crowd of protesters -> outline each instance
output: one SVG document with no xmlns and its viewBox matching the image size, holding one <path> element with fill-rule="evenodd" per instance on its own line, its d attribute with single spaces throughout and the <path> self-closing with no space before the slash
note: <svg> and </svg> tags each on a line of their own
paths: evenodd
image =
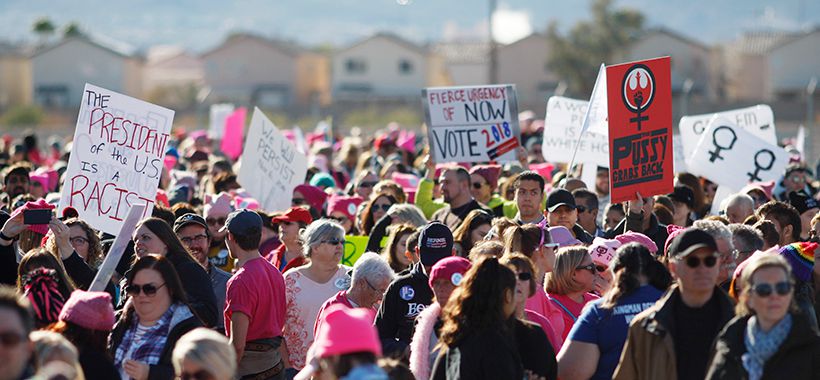
<svg viewBox="0 0 820 380">
<path fill-rule="evenodd" d="M 630 202 L 610 203 L 609 170 L 597 167 L 594 183 L 584 183 L 575 168 L 542 160 L 539 122 L 526 118 L 516 163 L 435 163 L 424 139 L 392 125 L 373 136 L 308 134 L 305 141 L 291 139 L 308 156 L 308 177 L 292 191 L 291 208 L 269 211 L 237 181 L 238 164 L 224 157 L 204 132 L 176 132 L 168 147 L 152 213 L 138 223 L 109 283 L 100 291 L 88 291 L 115 239 L 82 219 L 82 204 L 57 211 L 72 143 L 53 138 L 45 150 L 34 135 L 0 140 L 0 203 L 0 379 L 563 379 L 820 379 L 820 337 L 818 333 L 820 270 L 814 263 L 820 241 L 819 186 L 806 162 L 796 155 L 778 182 L 754 183 L 723 200 L 715 200 L 716 184 L 687 173 L 676 173 L 673 192 L 650 196 L 636 193 Z M 37 209 L 52 210 L 48 224 L 25 224 L 25 213 Z M 358 248 L 348 240 L 365 236 L 366 247 L 351 267 L 342 259 Z"/>
</svg>

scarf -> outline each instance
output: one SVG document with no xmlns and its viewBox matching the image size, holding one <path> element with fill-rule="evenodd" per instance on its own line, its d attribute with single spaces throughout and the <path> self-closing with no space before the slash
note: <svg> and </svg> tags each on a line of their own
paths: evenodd
<svg viewBox="0 0 820 380">
<path fill-rule="evenodd" d="M 790 332 L 792 325 L 792 317 L 788 312 L 783 319 L 779 322 L 768 332 L 763 332 L 760 327 L 758 322 L 756 316 L 752 316 L 748 321 L 745 333 L 744 340 L 747 350 L 741 357 L 743 366 L 749 374 L 749 380 L 759 380 L 762 376 L 765 362 L 775 354 Z"/>
<path fill-rule="evenodd" d="M 130 359 L 152 365 L 159 363 L 160 357 L 165 346 L 166 341 L 171 328 L 172 318 L 179 305 L 173 303 L 164 314 L 160 318 L 155 325 L 150 327 L 143 335 L 139 342 L 134 341 L 139 321 L 138 316 L 134 313 L 134 319 L 124 335 L 121 343 L 117 348 L 115 354 L 115 368 L 122 368 L 123 363 L 126 359 Z M 132 344 L 140 344 L 133 352 L 130 358 L 125 357 Z"/>
</svg>

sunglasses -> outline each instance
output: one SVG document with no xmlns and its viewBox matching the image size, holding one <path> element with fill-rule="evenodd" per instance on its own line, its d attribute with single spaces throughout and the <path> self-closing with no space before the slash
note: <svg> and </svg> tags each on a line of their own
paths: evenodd
<svg viewBox="0 0 820 380">
<path fill-rule="evenodd" d="M 13 332 L 2 332 L 0 335 L 0 343 L 3 347 L 10 348 L 15 347 L 23 341 L 25 337 L 21 334 Z"/>
<path fill-rule="evenodd" d="M 532 279 L 532 274 L 528 272 L 521 272 L 517 274 L 517 279 L 520 281 L 528 281 Z"/>
<path fill-rule="evenodd" d="M 709 268 L 713 267 L 717 264 L 718 258 L 717 256 L 709 256 L 701 260 L 700 258 L 690 256 L 685 259 L 685 264 L 691 268 L 695 268 L 699 267 L 702 261 L 705 266 Z"/>
<path fill-rule="evenodd" d="M 166 285 L 164 283 L 158 287 L 152 284 L 147 284 L 143 285 L 133 284 L 127 285 L 124 289 L 127 295 L 134 297 L 138 295 L 142 291 L 146 296 L 151 297 L 155 295 L 159 289 Z"/>
<path fill-rule="evenodd" d="M 597 267 L 596 265 L 591 263 L 591 264 L 586 265 L 582 266 L 579 266 L 574 269 L 578 270 L 587 270 L 592 273 L 597 273 Z"/>
<path fill-rule="evenodd" d="M 363 182 L 359 183 L 359 187 L 370 188 L 374 187 L 377 183 L 378 182 L 373 181 L 369 181 L 367 182 Z"/>
<path fill-rule="evenodd" d="M 379 204 L 374 204 L 372 207 L 373 211 L 380 209 L 385 212 L 389 210 L 392 205 L 393 204 L 385 204 L 377 205 Z"/>
<path fill-rule="evenodd" d="M 208 380 L 213 378 L 210 373 L 205 370 L 199 370 L 199 371 L 192 373 L 187 372 L 183 372 L 179 377 L 179 379 L 184 380 Z"/>
<path fill-rule="evenodd" d="M 221 226 L 225 224 L 227 218 L 223 217 L 224 218 L 210 218 L 206 219 L 206 223 L 209 225 L 216 225 Z"/>
<path fill-rule="evenodd" d="M 337 245 L 343 244 L 346 242 L 345 239 L 341 239 L 333 238 L 335 239 L 330 239 L 322 241 L 322 243 L 323 243 L 336 246 Z"/>
<path fill-rule="evenodd" d="M 304 205 L 306 202 L 304 198 L 292 198 L 292 202 L 291 202 L 293 206 L 297 206 Z"/>
<path fill-rule="evenodd" d="M 482 183 L 478 182 L 473 182 L 472 185 L 473 188 L 477 190 L 482 188 L 484 185 Z"/>
<path fill-rule="evenodd" d="M 761 297 L 768 297 L 774 292 L 782 296 L 789 294 L 792 290 L 792 284 L 787 281 L 783 281 L 775 284 L 763 283 L 756 284 L 751 287 L 751 291 Z"/>
<path fill-rule="evenodd" d="M 333 220 L 334 220 L 340 223 L 345 223 L 343 222 L 350 220 L 346 217 L 339 217 L 333 216 L 329 216 L 326 218 Z"/>
<path fill-rule="evenodd" d="M 597 272 L 601 273 L 607 271 L 608 268 L 606 266 L 600 265 L 595 265 Z"/>
<path fill-rule="evenodd" d="M 587 211 L 587 208 L 584 206 L 578 205 L 577 204 L 576 209 L 578 212 L 579 213 L 583 213 Z"/>
</svg>

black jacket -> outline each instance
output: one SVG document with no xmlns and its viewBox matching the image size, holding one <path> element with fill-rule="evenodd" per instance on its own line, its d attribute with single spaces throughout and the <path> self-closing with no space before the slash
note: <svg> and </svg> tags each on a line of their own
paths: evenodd
<svg viewBox="0 0 820 380">
<path fill-rule="evenodd" d="M 166 257 L 173 265 L 179 277 L 187 297 L 192 309 L 206 327 L 214 327 L 218 321 L 217 314 L 222 311 L 217 310 L 217 303 L 210 277 L 203 267 L 191 259 L 172 254 Z"/>
<path fill-rule="evenodd" d="M 91 348 L 85 348 L 78 346 L 77 348 L 79 352 L 79 361 L 86 379 L 118 379 L 120 375 L 118 371 L 113 364 L 112 360 L 104 353 Z"/>
<path fill-rule="evenodd" d="M 662 256 L 666 254 L 663 250 L 668 236 L 666 225 L 660 224 L 654 214 L 650 214 L 650 220 L 648 229 L 642 231 L 641 228 L 644 216 L 643 214 L 639 214 L 627 213 L 626 217 L 614 228 L 605 232 L 605 238 L 609 239 L 613 239 L 617 236 L 629 231 L 638 232 L 643 234 L 650 238 L 656 245 L 658 249 L 658 256 Z"/>
<path fill-rule="evenodd" d="M 428 277 L 424 272 L 421 263 L 415 263 L 409 273 L 397 277 L 388 287 L 377 315 L 375 321 L 385 356 L 401 355 L 412 340 L 415 318 L 421 311 L 432 303 L 433 293 L 428 284 Z"/>
<path fill-rule="evenodd" d="M 474 380 L 519 380 L 524 378 L 524 370 L 518 348 L 510 332 L 499 329 L 492 329 L 486 331 L 476 332 L 464 338 L 454 346 L 442 350 L 436 360 L 431 371 L 431 380 L 449 380 L 453 379 Z"/>
<path fill-rule="evenodd" d="M 523 368 L 530 371 L 535 374 L 548 380 L 557 379 L 557 367 L 556 354 L 554 350 L 541 327 L 538 325 L 518 319 L 513 320 L 516 343 Z"/>
<path fill-rule="evenodd" d="M 98 271 L 93 269 L 74 251 L 70 256 L 62 261 L 67 274 L 78 288 L 84 290 L 88 290 L 94 279 Z M 109 281 L 104 290 L 111 295 L 113 303 L 115 302 L 117 294 L 113 282 Z"/>
<path fill-rule="evenodd" d="M 175 373 L 172 362 L 172 354 L 174 347 L 179 339 L 186 333 L 202 325 L 201 321 L 194 315 L 172 326 L 170 330 L 161 354 L 159 362 L 155 365 L 150 365 L 148 379 L 151 380 L 157 380 L 174 379 Z M 121 318 L 113 328 L 109 341 L 109 354 L 114 357 L 117 349 L 122 342 L 126 331 L 129 327 L 124 322 L 124 318 Z"/>
<path fill-rule="evenodd" d="M 763 372 L 762 379 L 820 379 L 820 336 L 810 327 L 809 323 L 801 313 L 792 313 L 793 322 L 791 330 L 786 339 L 781 345 L 776 353 L 765 363 Z M 749 315 L 735 318 L 726 325 L 719 335 L 706 379 L 748 379 L 748 374 L 742 363 L 742 355 L 747 352 L 744 340 Z"/>
<path fill-rule="evenodd" d="M 470 202 L 458 208 L 454 209 L 449 205 L 435 212 L 430 219 L 432 221 L 438 221 L 450 228 L 454 232 L 460 225 L 469 212 L 478 209 L 484 210 L 492 214 L 492 210 L 487 209 L 474 199 L 473 198 Z"/>
<path fill-rule="evenodd" d="M 585 245 L 589 245 L 593 243 L 594 237 L 580 226 L 577 222 L 572 228 L 572 232 L 576 237 L 579 240 Z"/>
</svg>

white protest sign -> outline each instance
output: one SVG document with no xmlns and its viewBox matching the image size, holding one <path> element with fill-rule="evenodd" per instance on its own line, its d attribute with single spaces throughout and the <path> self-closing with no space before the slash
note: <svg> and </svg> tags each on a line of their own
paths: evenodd
<svg viewBox="0 0 820 380">
<path fill-rule="evenodd" d="M 580 100 L 557 96 L 551 96 L 548 101 L 546 112 L 544 132 L 542 146 L 542 153 L 545 159 L 550 162 L 569 163 L 575 151 L 575 145 L 578 144 L 577 163 L 591 163 L 605 167 L 609 167 L 609 143 L 607 134 L 596 134 L 588 131 L 579 139 L 587 107 L 589 102 Z"/>
<path fill-rule="evenodd" d="M 293 188 L 304 182 L 307 170 L 307 160 L 304 154 L 300 153 L 295 147 L 264 114 L 261 110 L 255 107 L 243 152 L 241 167 L 237 176 L 238 181 L 246 191 L 259 201 L 262 208 L 269 211 L 284 211 L 291 206 Z"/>
<path fill-rule="evenodd" d="M 209 129 L 208 134 L 211 139 L 222 139 L 226 120 L 233 112 L 235 108 L 233 104 L 225 103 L 220 104 L 214 104 L 210 106 Z"/>
<path fill-rule="evenodd" d="M 600 67 L 599 72 L 590 97 L 590 106 L 584 118 L 582 130 L 606 136 L 608 136 L 608 116 L 606 68 L 603 62 Z"/>
<path fill-rule="evenodd" d="M 673 164 L 674 172 L 686 172 L 687 170 L 686 160 L 687 158 L 685 154 L 681 134 L 673 134 L 673 156 L 674 160 Z"/>
<path fill-rule="evenodd" d="M 69 205 L 77 210 L 81 218 L 97 229 L 110 234 L 118 234 L 125 218 L 133 204 L 146 204 L 142 217 L 151 214 L 155 200 L 166 148 L 173 121 L 174 111 L 86 83 L 81 103 L 70 157 L 61 194 L 59 213 Z"/>
<path fill-rule="evenodd" d="M 789 155 L 784 149 L 769 143 L 736 125 L 731 120 L 716 117 L 708 124 L 693 154 L 687 163 L 689 171 L 693 174 L 702 176 L 721 186 L 725 186 L 734 189 L 741 189 L 750 182 L 756 182 L 776 180 L 782 175 L 789 159 Z"/>
<path fill-rule="evenodd" d="M 138 223 L 142 217 L 146 205 L 138 204 L 131 208 L 120 230 L 117 234 L 113 243 L 97 273 L 88 289 L 90 291 L 105 291 L 106 286 L 110 281 L 113 274 L 127 246 L 130 241 Z"/>
<path fill-rule="evenodd" d="M 757 105 L 755 106 L 710 114 L 695 115 L 682 117 L 679 123 L 679 131 L 681 135 L 683 145 L 683 149 L 687 162 L 694 151 L 704 131 L 713 117 L 721 117 L 732 121 L 734 125 L 743 129 L 771 144 L 776 145 L 777 141 L 775 130 L 774 117 L 771 107 L 767 105 Z"/>
<path fill-rule="evenodd" d="M 514 85 L 489 85 L 485 86 L 451 87 L 426 88 L 422 90 L 422 100 L 427 126 L 429 144 L 435 160 L 440 163 L 449 162 L 482 162 L 493 161 L 502 162 L 517 161 L 516 148 L 520 146 L 520 131 L 518 120 L 517 98 Z"/>
</svg>

